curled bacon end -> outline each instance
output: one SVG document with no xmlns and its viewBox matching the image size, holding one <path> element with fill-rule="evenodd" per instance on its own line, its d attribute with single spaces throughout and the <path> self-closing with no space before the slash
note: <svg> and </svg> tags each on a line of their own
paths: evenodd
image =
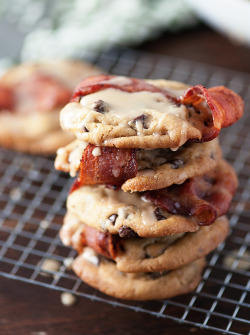
<svg viewBox="0 0 250 335">
<path fill-rule="evenodd" d="M 146 91 L 156 93 L 162 93 L 166 97 L 173 102 L 178 103 L 178 98 L 174 97 L 170 94 L 165 91 L 142 80 L 135 78 L 126 78 L 126 81 L 120 83 L 110 82 L 109 81 L 117 77 L 116 76 L 102 75 L 92 76 L 85 79 L 77 86 L 74 94 L 71 100 L 73 102 L 79 102 L 82 97 L 105 89 L 112 88 L 131 93 L 138 92 Z"/>
<path fill-rule="evenodd" d="M 110 259 L 115 259 L 117 253 L 119 238 L 118 236 L 110 234 L 111 233 L 105 233 L 98 231 L 98 230 L 86 225 L 84 225 L 84 227 L 81 233 L 81 247 L 86 246 L 88 246 L 95 250 L 98 253 Z M 83 250 L 78 250 L 79 253 Z"/>
<path fill-rule="evenodd" d="M 89 144 L 83 153 L 80 166 L 80 171 L 78 180 L 81 185 L 99 184 L 103 184 L 120 185 L 126 180 L 134 177 L 137 173 L 137 168 L 136 153 L 135 149 L 121 149 L 110 147 L 97 147 L 93 145 Z M 97 148 L 100 150 L 100 156 L 93 156 L 93 150 Z"/>
<path fill-rule="evenodd" d="M 236 190 L 237 184 L 237 179 L 232 169 L 225 169 L 223 166 L 216 171 L 213 171 L 202 176 L 192 178 L 179 185 L 173 185 L 170 187 L 164 189 L 152 191 L 147 191 L 144 196 L 156 205 L 166 210 L 171 213 L 175 214 L 191 216 L 195 218 L 198 225 L 210 225 L 219 217 L 225 214 L 228 210 L 233 196 Z M 224 165 L 225 163 L 220 163 Z"/>
<path fill-rule="evenodd" d="M 12 90 L 8 87 L 1 84 L 0 87 L 0 110 L 4 110 L 13 111 L 14 107 L 14 102 L 15 104 L 14 97 L 13 90 Z"/>
<path fill-rule="evenodd" d="M 243 113 L 244 107 L 244 102 L 238 94 L 227 88 L 222 86 L 214 87 L 207 89 L 199 84 L 188 89 L 180 99 L 180 102 L 183 104 L 192 106 L 198 110 L 210 112 L 208 115 L 208 120 L 206 120 L 208 125 L 207 129 L 205 129 L 201 141 L 207 141 L 211 140 L 217 136 L 220 131 L 222 127 L 227 127 L 235 122 L 240 119 Z M 212 124 L 210 119 L 212 116 Z M 203 103 L 206 102 L 207 106 Z"/>
</svg>

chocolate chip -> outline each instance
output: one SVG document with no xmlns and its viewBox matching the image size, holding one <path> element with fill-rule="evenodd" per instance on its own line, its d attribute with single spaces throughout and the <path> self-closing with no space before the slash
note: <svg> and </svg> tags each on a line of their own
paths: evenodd
<svg viewBox="0 0 250 335">
<path fill-rule="evenodd" d="M 204 175 L 203 178 L 206 182 L 212 185 L 214 185 L 216 181 L 216 179 L 211 177 L 207 175 Z"/>
<path fill-rule="evenodd" d="M 146 273 L 150 279 L 154 279 L 152 280 L 158 279 L 163 276 L 167 274 L 169 271 L 167 270 L 159 272 L 150 272 Z"/>
<path fill-rule="evenodd" d="M 154 213 L 158 221 L 163 220 L 167 219 L 166 218 L 162 213 L 160 208 L 157 207 L 154 211 Z"/>
<path fill-rule="evenodd" d="M 84 125 L 83 130 L 85 132 L 89 132 L 89 131 Z"/>
<path fill-rule="evenodd" d="M 122 241 L 121 240 L 118 246 L 121 252 L 125 252 L 125 248 L 123 244 L 122 245 Z"/>
<path fill-rule="evenodd" d="M 109 216 L 108 219 L 114 226 L 116 221 L 116 220 L 118 216 L 117 214 L 113 214 Z"/>
<path fill-rule="evenodd" d="M 208 121 L 204 121 L 204 125 L 207 127 L 209 127 L 209 125 Z"/>
<path fill-rule="evenodd" d="M 109 189 L 116 190 L 118 190 L 122 187 L 118 185 L 106 184 L 105 183 L 105 187 Z"/>
<path fill-rule="evenodd" d="M 211 153 L 210 156 L 211 159 L 215 159 L 214 153 Z"/>
<path fill-rule="evenodd" d="M 176 159 L 169 161 L 170 162 L 167 162 L 171 164 L 171 168 L 173 169 L 177 169 L 181 166 L 185 164 L 184 163 L 181 159 Z"/>
<path fill-rule="evenodd" d="M 99 100 L 94 103 L 94 107 L 93 107 L 96 112 L 103 114 L 108 112 L 109 111 L 108 108 L 107 102 L 106 104 L 103 100 Z"/>
<path fill-rule="evenodd" d="M 121 226 L 118 231 L 120 237 L 125 238 L 130 238 L 138 236 L 130 227 L 126 226 Z"/>
<path fill-rule="evenodd" d="M 144 114 L 143 114 L 130 121 L 130 125 L 135 126 L 136 126 L 136 122 L 139 121 L 143 122 L 142 123 L 142 125 L 144 129 L 148 129 L 148 127 L 146 123 L 148 118 L 148 115 Z"/>
</svg>

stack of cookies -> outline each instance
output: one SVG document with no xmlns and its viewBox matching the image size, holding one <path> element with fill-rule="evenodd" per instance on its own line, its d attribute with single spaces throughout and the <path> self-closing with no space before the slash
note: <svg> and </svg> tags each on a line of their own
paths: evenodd
<svg viewBox="0 0 250 335">
<path fill-rule="evenodd" d="M 193 291 L 200 281 L 205 262 L 204 257 L 221 243 L 227 237 L 229 225 L 225 215 L 228 210 L 237 186 L 237 178 L 233 169 L 223 158 L 217 137 L 222 127 L 227 127 L 239 119 L 243 112 L 243 102 L 237 94 L 224 87 L 215 87 L 207 89 L 199 85 L 191 87 L 181 83 L 163 80 L 144 80 L 115 76 L 102 75 L 87 78 L 79 84 L 70 103 L 65 106 L 61 112 L 60 119 L 62 128 L 76 136 L 76 140 L 67 146 L 58 150 L 55 165 L 56 169 L 69 172 L 72 177 L 77 176 L 67 199 L 67 212 L 60 234 L 63 243 L 76 249 L 79 255 L 74 261 L 73 268 L 76 273 L 83 281 L 107 294 L 118 298 L 136 300 L 146 300 L 167 298 Z"/>
</svg>

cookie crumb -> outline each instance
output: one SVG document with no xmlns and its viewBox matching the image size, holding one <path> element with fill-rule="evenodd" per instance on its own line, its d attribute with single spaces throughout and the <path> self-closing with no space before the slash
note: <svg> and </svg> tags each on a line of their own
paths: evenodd
<svg viewBox="0 0 250 335">
<path fill-rule="evenodd" d="M 238 253 L 238 250 L 232 250 L 232 254 L 224 257 L 223 262 L 224 266 L 225 266 L 232 269 L 234 262 L 237 262 L 236 266 L 233 267 L 236 269 L 242 270 L 246 270 L 250 269 L 250 261 L 245 259 L 241 259 L 237 257 Z M 242 256 L 243 257 L 250 258 L 250 252 L 246 250 Z"/>
<path fill-rule="evenodd" d="M 20 188 L 13 188 L 10 192 L 10 196 L 11 200 L 15 201 L 19 201 L 21 199 L 22 195 L 22 190 L 21 192 Z"/>
<path fill-rule="evenodd" d="M 58 261 L 48 258 L 46 259 L 45 259 L 41 267 L 42 275 L 47 276 L 52 276 L 53 274 L 46 272 L 57 272 L 60 268 L 61 264 Z"/>
<path fill-rule="evenodd" d="M 47 229 L 49 225 L 49 222 L 45 220 L 42 220 L 40 223 L 40 227 L 44 229 Z"/>
<path fill-rule="evenodd" d="M 71 270 L 72 268 L 72 266 L 74 259 L 75 258 L 69 257 L 65 259 L 64 258 L 63 264 L 67 270 Z"/>
<path fill-rule="evenodd" d="M 94 265 L 97 266 L 99 265 L 99 258 L 97 254 L 94 250 L 89 247 L 85 247 L 83 253 L 82 252 L 82 257 Z"/>
<path fill-rule="evenodd" d="M 67 292 L 63 292 L 61 295 L 61 303 L 66 306 L 73 306 L 76 302 L 77 301 L 76 297 L 72 294 Z"/>
</svg>

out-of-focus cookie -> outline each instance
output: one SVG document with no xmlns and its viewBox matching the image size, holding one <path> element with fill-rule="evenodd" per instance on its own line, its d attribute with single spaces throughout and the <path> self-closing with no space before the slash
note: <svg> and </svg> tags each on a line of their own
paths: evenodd
<svg viewBox="0 0 250 335">
<path fill-rule="evenodd" d="M 121 272 L 116 269 L 115 263 L 102 257 L 100 259 L 92 249 L 87 247 L 80 256 L 79 255 L 73 263 L 73 269 L 75 272 L 84 282 L 106 294 L 117 298 L 131 300 L 146 300 L 165 299 L 190 292 L 194 290 L 200 282 L 203 269 L 205 265 L 205 260 L 202 258 L 180 268 L 169 272 L 164 273 L 125 273 Z"/>
<path fill-rule="evenodd" d="M 80 140 L 99 146 L 107 146 L 121 148 L 171 148 L 175 150 L 188 141 L 210 141 L 218 135 L 222 127 L 226 127 L 238 120 L 242 115 L 244 105 L 242 99 L 234 92 L 224 87 L 215 87 L 207 89 L 200 85 L 189 87 L 182 83 L 160 80 L 146 80 L 124 77 L 103 75 L 88 78 L 79 84 L 76 90 L 71 103 L 67 104 L 60 114 L 62 128 L 72 133 Z"/>
<path fill-rule="evenodd" d="M 213 225 L 202 227 L 195 233 L 182 233 L 156 238 L 141 238 L 135 237 L 123 238 L 107 233 L 102 233 L 93 228 L 87 226 L 69 212 L 65 217 L 60 233 L 63 244 L 74 247 L 80 254 L 85 246 L 89 246 L 100 254 L 115 261 L 117 269 L 124 272 L 151 272 L 168 270 L 172 270 L 180 267 L 206 255 L 217 247 L 220 243 L 224 241 L 229 231 L 229 223 L 225 216 L 217 219 Z"/>
<path fill-rule="evenodd" d="M 62 131 L 59 122 L 59 113 L 61 108 L 70 100 L 73 90 L 78 82 L 87 76 L 100 73 L 101 71 L 90 64 L 79 61 L 55 60 L 51 61 L 32 63 L 25 63 L 12 68 L 0 79 L 0 145 L 6 148 L 27 152 L 41 154 L 54 154 L 59 147 L 66 145 L 75 138 L 73 135 Z"/>
<path fill-rule="evenodd" d="M 193 232 L 198 230 L 199 226 L 212 224 L 219 217 L 225 214 L 228 210 L 237 186 L 237 178 L 233 169 L 226 161 L 220 160 L 215 169 L 202 176 L 193 177 L 187 180 L 182 184 L 178 185 L 173 185 L 167 188 L 144 192 L 126 193 L 121 190 L 115 190 L 108 188 L 103 185 L 83 186 L 75 189 L 69 194 L 67 202 L 68 211 L 77 216 L 79 220 L 94 228 L 103 232 L 108 232 L 125 237 L 125 231 L 133 231 L 142 237 L 156 237 L 174 234 L 184 232 Z"/>
<path fill-rule="evenodd" d="M 138 192 L 149 190 L 153 190 L 167 187 L 173 184 L 181 184 L 187 179 L 195 176 L 202 175 L 214 168 L 221 157 L 221 150 L 219 145 L 218 138 L 211 141 L 199 144 L 192 144 L 186 145 L 180 148 L 175 152 L 169 149 L 156 149 L 150 150 L 140 149 L 136 150 L 137 173 L 134 177 L 124 181 L 121 187 L 123 191 Z M 105 157 L 109 152 L 104 151 L 100 148 L 96 147 L 88 154 L 93 156 L 91 158 L 83 156 L 83 152 L 87 147 L 87 143 L 77 140 L 64 148 L 60 148 L 57 152 L 57 156 L 55 162 L 55 168 L 70 173 L 71 176 L 75 176 L 80 167 L 85 169 L 85 165 L 81 158 L 83 157 L 89 161 L 98 160 L 98 165 L 95 161 L 93 164 L 100 166 L 102 165 L 101 160 L 105 160 L 105 167 L 110 170 L 114 169 L 113 161 L 109 160 Z M 91 170 L 88 162 L 86 169 L 80 173 L 89 174 Z M 98 149 L 101 155 L 93 157 Z"/>
</svg>

